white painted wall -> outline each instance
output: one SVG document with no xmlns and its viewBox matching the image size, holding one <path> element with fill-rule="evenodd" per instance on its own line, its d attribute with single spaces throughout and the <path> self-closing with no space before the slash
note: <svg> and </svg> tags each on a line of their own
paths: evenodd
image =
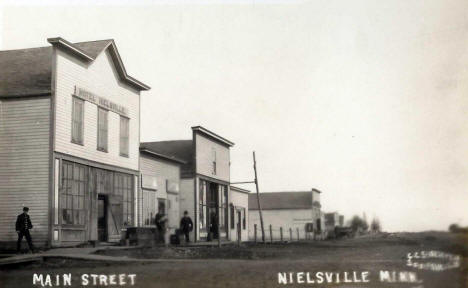
<svg viewBox="0 0 468 288">
<path fill-rule="evenodd" d="M 248 241 L 249 222 L 248 199 L 248 194 L 246 193 L 240 192 L 236 190 L 231 188 L 229 193 L 230 199 L 230 203 L 234 204 L 234 209 L 239 208 L 245 208 L 246 214 L 246 229 L 241 229 L 241 241 Z M 235 222 L 234 229 L 230 229 L 230 239 L 233 241 L 237 241 L 237 224 L 238 218 L 237 213 L 234 213 L 235 218 Z M 229 228 L 231 228 L 231 218 L 230 220 L 231 214 L 229 210 Z M 242 220 L 241 223 L 242 225 Z"/>
<path fill-rule="evenodd" d="M 193 222 L 195 228 L 196 215 L 198 212 L 198 206 L 196 211 L 194 205 L 195 201 L 194 196 L 194 178 L 184 178 L 186 179 L 181 179 L 180 183 L 179 202 L 179 219 L 183 216 L 184 211 L 188 211 L 189 215 Z M 194 242 L 195 236 L 195 229 L 190 233 L 190 240 Z"/>
<path fill-rule="evenodd" d="M 293 240 L 297 239 L 297 234 L 296 229 L 299 228 L 299 236 L 301 239 L 305 239 L 305 224 L 308 223 L 315 222 L 315 218 L 311 209 L 279 209 L 275 210 L 262 210 L 262 212 L 264 223 L 266 240 L 270 240 L 269 227 L 271 223 L 273 231 L 273 239 L 280 240 L 280 227 L 283 227 L 283 240 L 289 240 L 289 228 L 293 228 Z M 252 241 L 254 237 L 254 225 L 257 224 L 257 240 L 261 240 L 261 229 L 258 210 L 249 210 L 249 237 Z"/>
<path fill-rule="evenodd" d="M 206 137 L 196 133 L 194 138 L 196 147 L 196 173 L 200 174 L 220 180 L 228 182 L 230 181 L 230 153 L 229 148 L 218 143 Z M 217 151 L 216 152 L 216 174 L 212 174 L 213 150 Z"/>
<path fill-rule="evenodd" d="M 166 200 L 166 207 L 168 215 L 169 225 L 173 230 L 178 228 L 179 218 L 179 195 L 176 195 L 167 193 L 167 180 L 179 183 L 180 186 L 180 167 L 178 164 L 153 157 L 147 155 L 143 153 L 140 156 L 140 170 L 142 175 L 153 177 L 156 177 L 158 186 L 155 192 L 151 191 L 145 192 L 141 198 L 142 199 L 142 203 L 140 211 L 140 219 L 145 219 L 142 214 L 146 210 L 145 208 L 148 204 L 155 205 L 153 212 L 157 214 L 157 197 L 171 201 L 171 208 Z M 148 199 L 148 195 L 155 199 Z M 140 186 L 140 193 L 143 192 Z"/>
<path fill-rule="evenodd" d="M 56 48 L 56 120 L 55 151 L 90 160 L 134 170 L 138 170 L 139 141 L 140 137 L 139 126 L 140 108 L 140 99 L 139 92 L 120 81 L 108 51 L 102 53 L 90 64 L 84 64 L 80 61 Z M 84 133 L 84 145 L 75 144 L 71 142 L 72 95 L 76 85 L 90 92 L 128 108 L 130 122 L 129 157 L 119 156 L 119 135 L 120 117 L 115 112 L 109 111 L 108 116 L 108 152 L 97 151 L 97 106 L 85 100 Z"/>
</svg>

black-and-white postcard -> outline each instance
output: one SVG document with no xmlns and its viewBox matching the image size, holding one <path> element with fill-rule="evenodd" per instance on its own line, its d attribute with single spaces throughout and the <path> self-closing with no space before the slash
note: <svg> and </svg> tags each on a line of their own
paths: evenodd
<svg viewBox="0 0 468 288">
<path fill-rule="evenodd" d="M 0 5 L 0 288 L 83 287 L 239 287 L 433 288 L 468 287 L 468 1 L 464 0 L 330 0 L 42 0 L 1 0 Z"/>
</svg>

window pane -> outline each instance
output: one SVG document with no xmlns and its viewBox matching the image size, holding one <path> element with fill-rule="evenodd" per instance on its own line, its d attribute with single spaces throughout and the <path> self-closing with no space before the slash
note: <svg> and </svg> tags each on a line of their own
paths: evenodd
<svg viewBox="0 0 468 288">
<path fill-rule="evenodd" d="M 120 119 L 120 154 L 125 155 L 123 156 L 128 156 L 129 144 L 129 119 L 125 117 L 121 116 Z"/>
<path fill-rule="evenodd" d="M 73 210 L 73 222 L 74 224 L 78 224 L 80 223 L 79 214 L 79 210 Z"/>
<path fill-rule="evenodd" d="M 68 196 L 67 194 L 67 203 L 66 208 L 71 208 L 73 207 L 72 202 L 72 196 Z"/>
<path fill-rule="evenodd" d="M 108 115 L 108 111 L 100 108 L 98 108 L 98 149 L 107 150 L 107 142 L 108 134 L 107 136 L 108 125 L 108 121 L 107 117 Z"/>
<path fill-rule="evenodd" d="M 67 208 L 67 198 L 65 194 L 61 194 L 60 196 L 61 202 L 60 206 L 62 207 L 60 208 Z"/>
</svg>

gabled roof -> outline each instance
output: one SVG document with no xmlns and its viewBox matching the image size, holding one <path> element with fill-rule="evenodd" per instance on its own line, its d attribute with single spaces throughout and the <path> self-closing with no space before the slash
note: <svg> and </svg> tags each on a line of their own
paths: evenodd
<svg viewBox="0 0 468 288">
<path fill-rule="evenodd" d="M 290 191 L 292 192 L 269 192 L 259 193 L 260 199 L 260 203 L 262 210 L 289 209 L 312 209 L 313 205 L 312 200 L 312 191 L 304 191 L 296 192 Z M 249 204 L 249 210 L 258 210 L 257 198 L 257 194 L 251 193 L 248 200 Z"/>
<path fill-rule="evenodd" d="M 10 97 L 33 96 L 49 95 L 51 91 L 52 63 L 52 46 L 45 47 L 24 49 L 0 51 L 0 65 L 1 69 L 0 78 L 0 97 Z M 108 49 L 114 61 L 118 74 L 123 82 L 141 91 L 150 89 L 150 87 L 128 75 L 126 71 L 115 44 L 113 40 L 103 40 L 75 43 L 71 43 L 62 38 L 59 37 L 55 38 L 49 38 L 48 42 L 85 62 L 93 62 L 99 54 Z"/>
<path fill-rule="evenodd" d="M 169 158 L 176 159 L 184 162 L 181 168 L 181 177 L 192 177 L 194 172 L 193 153 L 193 140 L 173 140 L 171 141 L 167 141 L 145 142 L 140 143 L 140 150 L 145 150 L 150 151 L 157 154 L 164 155 Z"/>
</svg>

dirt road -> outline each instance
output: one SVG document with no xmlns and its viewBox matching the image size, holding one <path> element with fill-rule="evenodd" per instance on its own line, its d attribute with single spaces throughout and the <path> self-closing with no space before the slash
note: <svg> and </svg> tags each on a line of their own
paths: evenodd
<svg viewBox="0 0 468 288">
<path fill-rule="evenodd" d="M 67 273 L 72 273 L 72 287 L 81 287 L 81 274 L 136 274 L 135 287 L 315 287 L 468 287 L 468 245 L 466 237 L 459 237 L 445 233 L 419 233 L 417 234 L 400 234 L 333 241 L 248 246 L 240 249 L 233 247 L 223 247 L 221 251 L 216 248 L 205 248 L 195 253 L 185 254 L 187 260 L 181 259 L 180 252 L 164 253 L 164 258 L 176 258 L 177 263 L 172 261 L 160 263 L 123 265 L 111 265 L 63 260 L 56 260 L 40 264 L 35 264 L 24 267 L 14 267 L 6 271 L 0 271 L 0 287 L 42 287 L 32 285 L 33 273 L 53 275 Z M 423 270 L 407 266 L 408 255 L 421 257 L 420 251 L 441 251 L 445 254 L 435 254 L 427 258 L 411 258 L 414 263 L 433 263 L 447 266 L 457 260 L 443 255 L 461 255 L 459 267 L 440 271 Z M 132 257 L 148 258 L 157 254 L 162 255 L 159 249 L 147 249 L 140 251 L 121 252 Z M 91 280 L 86 287 L 93 286 Z M 220 255 L 225 259 L 219 259 Z"/>
</svg>

